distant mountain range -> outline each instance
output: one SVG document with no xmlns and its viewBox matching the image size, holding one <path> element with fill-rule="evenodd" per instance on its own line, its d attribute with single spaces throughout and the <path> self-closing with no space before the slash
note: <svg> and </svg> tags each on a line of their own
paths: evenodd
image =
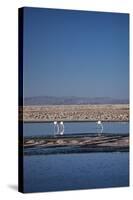
<svg viewBox="0 0 133 200">
<path fill-rule="evenodd" d="M 75 105 L 88 104 L 128 104 L 129 102 L 129 100 L 127 99 L 118 99 L 107 97 L 98 97 L 94 98 L 88 97 L 76 97 L 72 96 L 64 97 L 46 96 L 37 96 L 35 97 L 25 97 L 24 100 L 24 105 L 70 105 L 77 104 Z"/>
</svg>

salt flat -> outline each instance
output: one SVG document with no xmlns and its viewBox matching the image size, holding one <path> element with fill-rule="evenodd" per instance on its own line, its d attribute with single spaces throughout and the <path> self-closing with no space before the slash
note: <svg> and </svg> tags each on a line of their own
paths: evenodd
<svg viewBox="0 0 133 200">
<path fill-rule="evenodd" d="M 129 105 L 127 104 L 106 104 L 94 105 L 90 104 L 92 105 L 54 105 L 34 106 L 28 106 L 20 107 L 19 112 L 20 110 L 20 120 L 22 120 L 26 122 L 39 122 L 58 121 L 95 121 L 99 120 L 104 121 L 129 121 Z"/>
</svg>

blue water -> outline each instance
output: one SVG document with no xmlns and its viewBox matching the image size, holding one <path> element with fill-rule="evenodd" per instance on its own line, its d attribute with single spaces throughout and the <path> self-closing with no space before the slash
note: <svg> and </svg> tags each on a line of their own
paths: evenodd
<svg viewBox="0 0 133 200">
<path fill-rule="evenodd" d="M 24 129 L 24 136 L 31 136 L 48 135 L 53 135 L 54 133 L 54 127 L 53 123 L 24 123 L 23 127 Z M 75 122 L 67 123 L 68 122 L 64 123 L 65 129 L 64 135 L 65 134 L 70 134 L 74 133 L 78 134 L 85 133 L 97 133 L 97 127 L 95 122 Z M 104 126 L 103 133 L 112 133 L 117 134 L 121 133 L 121 134 L 125 133 L 129 133 L 129 123 L 127 122 L 103 122 L 103 128 Z"/>
<path fill-rule="evenodd" d="M 118 152 L 111 153 L 111 152 L 101 153 L 88 153 L 66 154 L 42 155 L 24 156 L 24 192 L 38 192 L 66 190 L 79 189 L 106 188 L 109 187 L 120 187 L 129 185 L 129 153 L 127 152 L 120 153 Z M 52 135 L 54 132 L 54 127 L 52 123 L 24 123 L 24 136 Z M 78 134 L 85 133 L 96 133 L 96 122 L 91 122 L 76 123 L 72 122 L 70 123 L 64 123 L 65 127 L 65 134 L 69 134 L 74 133 Z M 129 133 L 129 122 L 103 122 L 104 129 L 103 133 L 113 133 L 120 134 Z"/>
<path fill-rule="evenodd" d="M 87 154 L 81 153 L 83 154 L 66 154 L 36 156 L 24 156 L 24 191 L 27 192 L 57 191 L 61 190 L 84 189 L 100 188 L 115 187 L 121 187 L 129 185 L 129 153 L 85 153 Z"/>
</svg>

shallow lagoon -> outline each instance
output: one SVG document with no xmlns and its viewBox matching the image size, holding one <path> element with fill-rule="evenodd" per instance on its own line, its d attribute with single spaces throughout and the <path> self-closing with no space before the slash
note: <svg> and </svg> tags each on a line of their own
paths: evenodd
<svg viewBox="0 0 133 200">
<path fill-rule="evenodd" d="M 129 185 L 129 152 L 121 152 L 107 153 L 101 152 L 103 153 L 83 153 L 46 155 L 42 155 L 24 156 L 24 192 L 41 192 L 65 190 L 80 189 L 106 188 L 109 187 L 121 187 Z M 24 136 L 53 135 L 53 128 L 54 128 L 52 123 L 24 123 Z M 65 127 L 65 131 L 64 134 L 68 134 L 75 133 L 79 134 L 86 133 L 96 133 L 96 123 L 92 122 L 76 123 L 72 122 L 70 123 L 64 123 Z M 104 129 L 103 133 L 107 133 L 120 134 L 129 133 L 129 122 L 103 122 Z"/>
<path fill-rule="evenodd" d="M 54 124 L 52 123 L 24 123 L 23 127 L 24 129 L 24 136 L 31 136 L 48 135 L 53 135 L 54 133 Z M 96 122 L 64 122 L 64 125 L 65 129 L 64 134 L 74 134 L 91 133 L 96 133 L 97 131 L 97 127 Z M 120 133 L 122 134 L 129 133 L 129 123 L 127 122 L 103 122 L 103 133 L 114 133 L 118 134 Z"/>
</svg>

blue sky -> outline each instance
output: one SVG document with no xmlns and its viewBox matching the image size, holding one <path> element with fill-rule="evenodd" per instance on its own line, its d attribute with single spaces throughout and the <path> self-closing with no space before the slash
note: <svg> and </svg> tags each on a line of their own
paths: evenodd
<svg viewBox="0 0 133 200">
<path fill-rule="evenodd" d="M 24 8 L 24 97 L 37 96 L 68 96 L 91 97 L 97 97 L 128 98 L 129 92 L 129 23 L 129 16 L 128 14 L 80 11 L 61 10 L 34 8 Z"/>
</svg>

